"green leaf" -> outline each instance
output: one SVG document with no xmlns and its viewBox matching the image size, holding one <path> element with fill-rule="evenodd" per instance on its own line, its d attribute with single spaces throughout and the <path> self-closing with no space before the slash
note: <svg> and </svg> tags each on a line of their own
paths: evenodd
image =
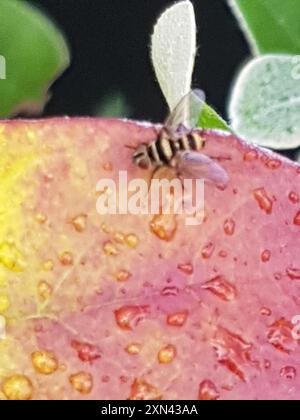
<svg viewBox="0 0 300 420">
<path fill-rule="evenodd" d="M 1 18 L 0 31 L 0 54 L 2 58 L 0 62 L 2 78 L 0 76 L 0 117 L 6 117 L 21 112 L 34 112 L 42 109 L 47 98 L 47 90 L 54 81 L 65 69 L 69 65 L 70 59 L 68 48 L 63 37 L 51 21 L 39 11 L 24 1 L 18 0 L 0 0 L 0 14 Z"/>
<path fill-rule="evenodd" d="M 252 47 L 254 53 L 259 54 L 279 53 L 294 54 L 300 54 L 300 7 L 299 0 L 228 0 L 241 25 Z"/>
<path fill-rule="evenodd" d="M 200 127 L 204 129 L 216 129 L 229 132 L 231 131 L 228 125 L 224 119 L 218 115 L 216 111 L 206 104 L 200 116 L 199 124 L 199 128 Z"/>
<path fill-rule="evenodd" d="M 233 90 L 229 110 L 232 126 L 236 133 L 247 140 L 260 145 L 280 150 L 300 147 L 300 60 L 296 61 L 297 57 L 288 55 L 267 55 L 251 61 L 241 72 Z"/>
<path fill-rule="evenodd" d="M 131 110 L 129 105 L 128 107 L 128 102 L 125 96 L 120 92 L 113 92 L 103 97 L 99 104 L 97 106 L 94 115 L 102 117 L 108 117 L 121 118 L 129 117 Z"/>
</svg>

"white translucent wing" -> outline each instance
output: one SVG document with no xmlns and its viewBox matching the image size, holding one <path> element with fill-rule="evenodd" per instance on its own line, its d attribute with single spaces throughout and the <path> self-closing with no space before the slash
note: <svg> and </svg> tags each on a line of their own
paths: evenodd
<svg viewBox="0 0 300 420">
<path fill-rule="evenodd" d="M 171 131 L 176 131 L 178 127 L 183 126 L 187 129 L 193 129 L 198 126 L 199 119 L 202 111 L 205 104 L 205 96 L 204 92 L 199 89 L 191 90 L 187 95 L 184 96 L 168 118 L 165 123 L 165 126 Z"/>
<path fill-rule="evenodd" d="M 178 154 L 177 163 L 177 168 L 182 177 L 186 179 L 203 179 L 208 182 L 216 185 L 222 187 L 226 187 L 229 181 L 229 176 L 225 169 L 219 164 L 212 159 L 205 155 L 197 152 L 191 151 L 186 151 Z"/>
<path fill-rule="evenodd" d="M 194 9 L 192 4 L 189 0 L 185 0 L 176 3 L 167 9 L 161 16 L 155 26 L 152 38 L 152 45 L 151 52 L 153 64 L 158 81 L 171 111 L 173 110 L 183 96 L 184 96 L 190 91 L 196 53 L 196 23 Z"/>
</svg>

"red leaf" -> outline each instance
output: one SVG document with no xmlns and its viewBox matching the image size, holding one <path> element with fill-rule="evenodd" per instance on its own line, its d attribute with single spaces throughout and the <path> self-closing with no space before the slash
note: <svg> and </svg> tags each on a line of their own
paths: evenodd
<svg viewBox="0 0 300 420">
<path fill-rule="evenodd" d="M 229 186 L 223 190 L 207 183 L 205 190 L 205 217 L 202 226 L 185 226 L 185 216 L 99 215 L 95 207 L 100 194 L 111 194 L 108 190 L 95 193 L 98 180 L 106 178 L 118 181 L 119 170 L 127 171 L 129 180 L 141 177 L 149 181 L 151 173 L 137 168 L 131 162 L 131 151 L 125 145 L 135 145 L 155 139 L 157 128 L 115 120 L 79 119 L 55 119 L 42 121 L 20 121 L 2 122 L 0 126 L 1 167 L 0 202 L 0 309 L 7 326 L 7 339 L 0 342 L 0 398 L 22 397 L 28 399 L 142 399 L 298 399 L 300 390 L 300 348 L 297 333 L 300 324 L 299 273 L 300 227 L 299 217 L 300 167 L 276 155 L 249 146 L 234 137 L 207 132 L 201 134 L 206 138 L 204 153 L 217 158 L 230 177 Z M 46 349 L 57 359 L 58 367 L 54 374 L 41 375 L 32 365 L 31 355 Z"/>
</svg>

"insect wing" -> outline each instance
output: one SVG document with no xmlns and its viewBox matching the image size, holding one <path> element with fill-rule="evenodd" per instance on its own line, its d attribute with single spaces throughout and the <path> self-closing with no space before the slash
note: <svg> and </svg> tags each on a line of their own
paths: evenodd
<svg viewBox="0 0 300 420">
<path fill-rule="evenodd" d="M 185 96 L 182 99 L 179 103 L 175 108 L 165 123 L 166 128 L 170 131 L 173 132 L 177 131 L 179 127 L 183 127 L 187 129 L 192 129 L 198 126 L 199 119 L 202 111 L 205 104 L 205 95 L 203 91 L 197 89 L 191 91 Z"/>
<path fill-rule="evenodd" d="M 182 177 L 186 179 L 203 179 L 208 182 L 216 185 L 222 187 L 226 187 L 229 181 L 229 176 L 225 169 L 219 164 L 212 159 L 205 155 L 197 152 L 191 151 L 186 151 L 178 154 L 177 163 L 177 168 Z"/>
</svg>

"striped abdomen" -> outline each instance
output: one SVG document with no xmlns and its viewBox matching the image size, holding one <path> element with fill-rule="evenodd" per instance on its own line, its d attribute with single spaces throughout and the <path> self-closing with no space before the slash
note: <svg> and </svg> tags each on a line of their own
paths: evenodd
<svg viewBox="0 0 300 420">
<path fill-rule="evenodd" d="M 153 166 L 158 166 L 169 165 L 173 159 L 179 151 L 200 151 L 204 146 L 204 139 L 196 132 L 191 132 L 175 140 L 169 137 L 164 133 L 161 133 L 157 140 L 151 143 L 148 147 L 148 155 L 150 159 Z"/>
</svg>

